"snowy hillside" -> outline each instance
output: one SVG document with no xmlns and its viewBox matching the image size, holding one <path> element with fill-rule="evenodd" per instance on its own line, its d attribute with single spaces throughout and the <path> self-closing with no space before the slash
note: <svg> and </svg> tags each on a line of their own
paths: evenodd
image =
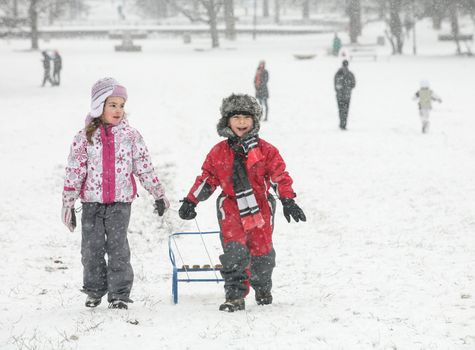
<svg viewBox="0 0 475 350">
<path fill-rule="evenodd" d="M 349 64 L 357 79 L 350 112 L 348 131 L 340 132 L 332 80 L 341 60 L 324 55 L 332 36 L 238 38 L 237 42 L 224 42 L 222 49 L 211 51 L 206 37 L 185 46 L 177 38 L 141 41 L 143 53 L 114 53 L 111 40 L 67 40 L 42 43 L 43 48 L 59 49 L 64 59 L 62 86 L 41 88 L 42 70 L 40 53 L 27 51 L 28 41 L 3 41 L 0 47 L 2 109 L 0 135 L 0 162 L 3 169 L 0 184 L 0 250 L 4 259 L 0 271 L 0 349 L 12 349 L 354 349 L 475 349 L 475 163 L 473 78 L 475 59 L 451 56 L 455 49 L 452 43 L 435 46 L 435 33 L 420 28 L 420 56 L 389 57 L 389 47 L 380 48 L 378 60 L 359 59 Z M 220 140 L 215 131 L 221 99 L 233 92 L 253 93 L 252 80 L 258 61 L 265 58 L 270 74 L 270 120 L 262 124 L 260 136 L 279 148 L 294 179 L 298 202 L 307 214 L 307 223 L 286 223 L 279 203 L 274 234 L 277 263 L 274 275 L 274 304 L 267 307 L 256 306 L 253 293 L 247 298 L 246 311 L 230 314 L 217 311 L 224 297 L 222 284 L 181 284 L 179 305 L 171 303 L 171 265 L 168 258 L 167 236 L 172 232 L 197 229 L 193 222 L 181 222 L 176 211 L 198 172 L 208 150 Z M 80 256 L 80 227 L 70 234 L 60 221 L 64 167 L 73 135 L 82 127 L 89 107 L 89 88 L 99 77 L 112 76 L 127 86 L 129 122 L 143 134 L 173 207 L 161 220 L 153 214 L 152 199 L 141 187 L 133 205 L 129 239 L 136 278 L 131 296 L 135 301 L 127 311 L 109 310 L 104 303 L 95 310 L 85 309 Z M 444 100 L 433 108 L 430 133 L 422 135 L 416 103 L 411 99 L 423 77 Z M 214 208 L 215 196 L 197 207 L 200 230 L 217 229 Z M 179 241 L 196 261 L 203 256 L 199 243 L 184 240 Z M 317 53 L 313 60 L 295 60 L 293 53 Z"/>
</svg>

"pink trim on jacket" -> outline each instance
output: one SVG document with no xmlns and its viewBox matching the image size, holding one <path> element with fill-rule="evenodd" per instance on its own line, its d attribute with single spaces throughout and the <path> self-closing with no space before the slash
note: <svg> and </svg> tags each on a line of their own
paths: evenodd
<svg viewBox="0 0 475 350">
<path fill-rule="evenodd" d="M 107 204 L 115 202 L 115 148 L 114 135 L 112 131 L 112 127 L 107 125 L 105 126 L 101 126 L 102 155 L 102 163 L 103 167 L 102 178 L 102 187 L 103 203 Z"/>
<path fill-rule="evenodd" d="M 134 174 L 129 175 L 131 176 L 131 181 L 133 189 L 133 198 L 135 198 L 137 194 L 137 188 L 135 179 L 133 175 Z"/>
</svg>

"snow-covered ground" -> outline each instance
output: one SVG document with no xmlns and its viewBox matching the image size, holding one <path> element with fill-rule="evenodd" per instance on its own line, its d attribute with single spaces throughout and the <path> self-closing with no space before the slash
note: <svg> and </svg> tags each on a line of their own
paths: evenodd
<svg viewBox="0 0 475 350">
<path fill-rule="evenodd" d="M 0 94 L 1 98 L 0 161 L 2 165 L 0 213 L 0 349 L 287 349 L 475 349 L 475 162 L 473 82 L 475 59 L 450 55 L 456 50 L 452 42 L 435 46 L 435 33 L 420 28 L 419 56 L 389 57 L 389 47 L 380 48 L 378 61 L 359 59 L 349 63 L 357 78 L 347 132 L 339 131 L 332 79 L 341 61 L 324 54 L 332 35 L 322 36 L 240 38 L 235 42 L 223 42 L 222 49 L 208 51 L 209 41 L 200 38 L 187 47 L 177 39 L 144 40 L 142 53 L 114 53 L 112 40 L 69 40 L 41 43 L 43 48 L 59 48 L 65 60 L 61 87 L 40 87 L 42 72 L 40 53 L 27 51 L 28 41 L 1 42 L 0 51 Z M 253 93 L 252 80 L 259 59 L 266 59 L 270 75 L 270 120 L 262 124 L 260 136 L 279 148 L 295 181 L 297 200 L 309 218 L 306 223 L 286 223 L 279 203 L 274 239 L 278 265 L 274 275 L 274 305 L 258 308 L 251 292 L 244 312 L 229 314 L 217 311 L 223 299 L 222 284 L 180 284 L 180 304 L 171 303 L 171 265 L 168 258 L 167 236 L 172 232 L 197 229 L 194 223 L 179 220 L 176 210 L 198 172 L 208 150 L 220 140 L 215 131 L 221 99 L 233 92 Z M 104 303 L 93 311 L 84 307 L 80 253 L 80 227 L 71 235 L 60 221 L 61 195 L 65 162 L 73 135 L 82 127 L 89 105 L 90 86 L 100 77 L 113 76 L 129 88 L 128 119 L 143 134 L 173 207 L 162 220 L 152 213 L 152 199 L 143 189 L 134 204 L 129 238 L 136 277 L 131 297 L 135 300 L 128 311 L 109 310 Z M 430 134 L 422 135 L 416 105 L 412 98 L 421 78 L 429 79 L 434 90 L 444 99 L 434 107 Z M 215 195 L 197 208 L 200 230 L 217 229 L 214 208 Z M 193 264 L 205 255 L 199 243 L 181 239 L 180 243 Z M 313 60 L 295 60 L 293 53 L 318 53 Z"/>
</svg>

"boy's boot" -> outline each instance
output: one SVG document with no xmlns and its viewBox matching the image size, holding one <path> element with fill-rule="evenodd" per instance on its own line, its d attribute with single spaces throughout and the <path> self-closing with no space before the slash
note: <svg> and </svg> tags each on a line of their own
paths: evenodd
<svg viewBox="0 0 475 350">
<path fill-rule="evenodd" d="M 273 298 L 271 293 L 269 292 L 256 292 L 255 294 L 255 298 L 258 305 L 267 305 L 272 304 Z"/>
<path fill-rule="evenodd" d="M 109 307 L 111 309 L 123 309 L 127 310 L 128 308 L 127 302 L 123 301 L 124 300 L 115 299 L 110 302 Z"/>
<path fill-rule="evenodd" d="M 240 299 L 229 300 L 227 300 L 222 304 L 220 305 L 219 310 L 221 311 L 232 312 L 241 310 L 245 310 L 245 302 L 243 298 Z"/>
<path fill-rule="evenodd" d="M 93 308 L 98 306 L 101 302 L 101 299 L 103 298 L 98 298 L 89 296 L 88 295 L 86 299 L 85 306 L 88 307 Z"/>
</svg>

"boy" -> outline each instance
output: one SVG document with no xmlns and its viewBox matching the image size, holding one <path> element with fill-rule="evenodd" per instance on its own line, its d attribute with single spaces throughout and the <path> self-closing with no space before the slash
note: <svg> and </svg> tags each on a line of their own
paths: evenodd
<svg viewBox="0 0 475 350">
<path fill-rule="evenodd" d="M 290 216 L 296 221 L 307 221 L 304 212 L 294 201 L 295 194 L 292 188 L 292 180 L 286 170 L 284 161 L 275 147 L 258 137 L 262 108 L 254 97 L 247 95 L 233 94 L 223 100 L 221 108 L 221 118 L 217 124 L 218 135 L 228 138 L 212 148 L 202 166 L 202 174 L 198 176 L 179 210 L 179 214 L 182 219 L 189 220 L 196 218 L 195 206 L 201 201 L 207 200 L 219 185 L 223 189 L 217 200 L 217 213 L 220 226 L 223 251 L 220 260 L 223 266 L 221 271 L 225 284 L 226 301 L 218 308 L 222 311 L 232 312 L 245 309 L 244 297 L 248 294 L 250 285 L 255 291 L 257 305 L 267 305 L 272 303 L 272 274 L 275 263 L 275 253 L 272 242 L 273 220 L 276 205 L 275 200 L 269 193 L 269 187 L 273 187 L 282 202 L 286 219 L 290 223 Z"/>
</svg>

